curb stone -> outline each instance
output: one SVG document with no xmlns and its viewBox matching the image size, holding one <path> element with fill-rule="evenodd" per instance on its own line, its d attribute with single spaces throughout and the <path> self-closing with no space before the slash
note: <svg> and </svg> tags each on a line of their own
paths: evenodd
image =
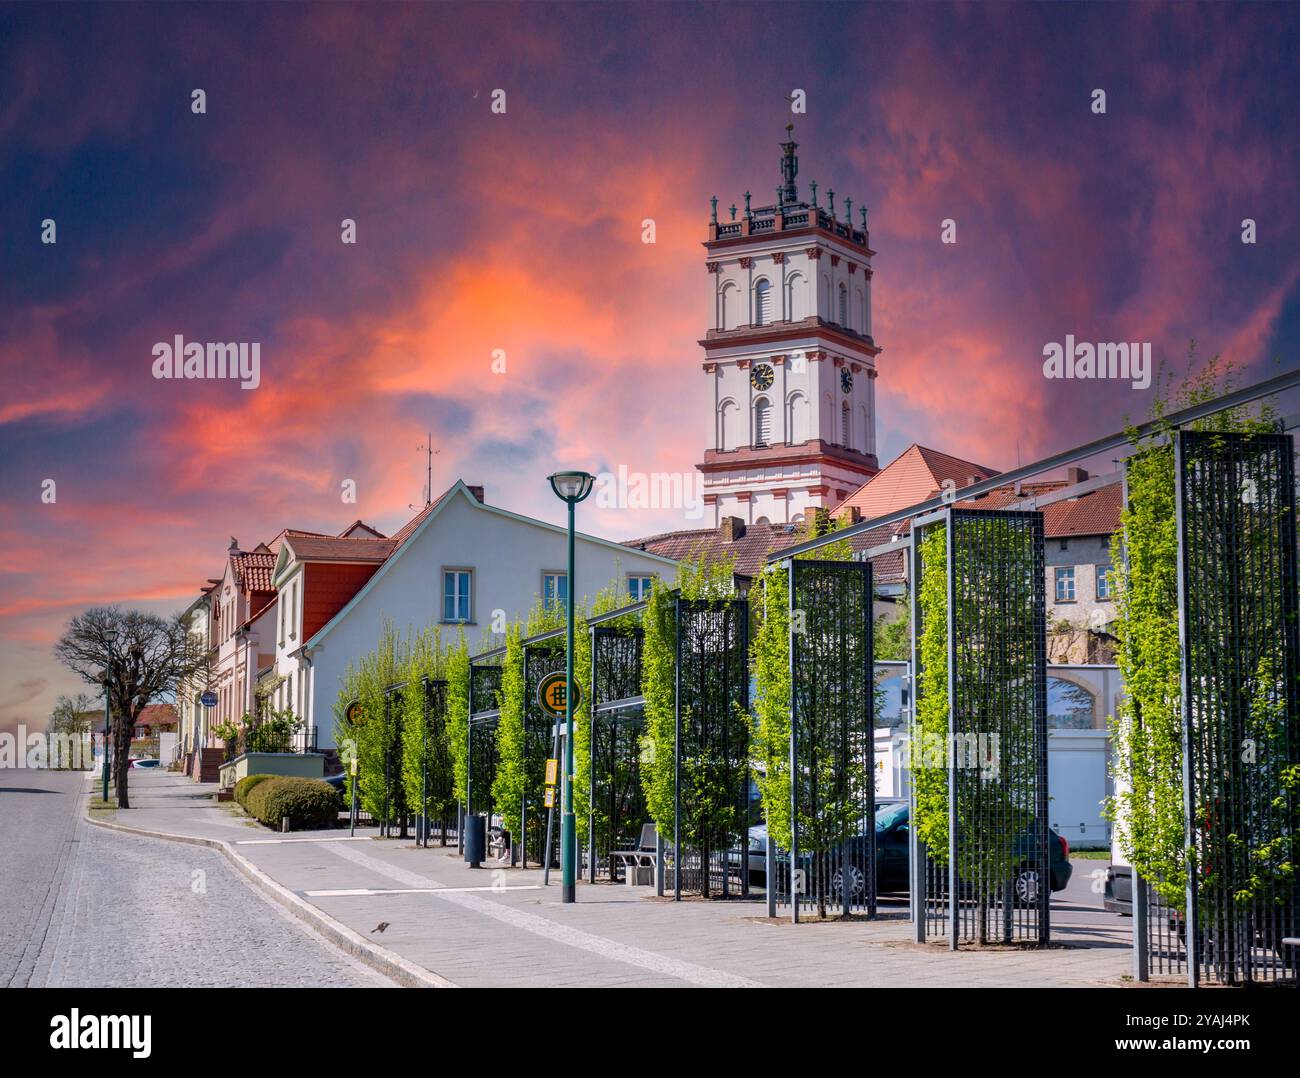
<svg viewBox="0 0 1300 1078">
<path fill-rule="evenodd" d="M 418 988 L 457 988 L 456 984 L 368 940 L 282 886 L 223 840 L 197 836 L 179 835 L 93 819 L 88 808 L 84 819 L 90 825 L 132 835 L 210 848 L 222 853 L 249 883 L 298 919 L 306 923 L 341 950 L 405 987 Z"/>
</svg>

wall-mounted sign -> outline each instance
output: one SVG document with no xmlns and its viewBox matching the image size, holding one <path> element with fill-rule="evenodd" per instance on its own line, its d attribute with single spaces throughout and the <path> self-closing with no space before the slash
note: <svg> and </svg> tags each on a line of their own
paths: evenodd
<svg viewBox="0 0 1300 1078">
<path fill-rule="evenodd" d="M 547 675 L 542 679 L 538 687 L 537 701 L 539 706 L 545 713 L 554 718 L 559 718 L 565 715 L 568 695 L 566 688 L 566 675 L 558 671 Z M 575 711 L 581 702 L 581 691 L 576 682 L 573 686 L 573 704 Z"/>
<path fill-rule="evenodd" d="M 217 693 L 211 690 L 205 690 L 200 697 L 200 703 L 206 708 L 211 708 L 216 707 L 219 701 Z"/>
</svg>

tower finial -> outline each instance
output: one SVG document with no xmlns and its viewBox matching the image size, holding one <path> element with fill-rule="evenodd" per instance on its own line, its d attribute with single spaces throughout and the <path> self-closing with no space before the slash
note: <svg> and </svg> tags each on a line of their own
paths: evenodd
<svg viewBox="0 0 1300 1078">
<path fill-rule="evenodd" d="M 786 124 L 786 140 L 781 145 L 783 152 L 781 163 L 781 171 L 783 183 L 778 200 L 779 203 L 794 204 L 798 199 L 797 187 L 795 181 L 798 171 L 798 158 L 795 153 L 798 145 L 793 139 L 793 122 Z"/>
</svg>

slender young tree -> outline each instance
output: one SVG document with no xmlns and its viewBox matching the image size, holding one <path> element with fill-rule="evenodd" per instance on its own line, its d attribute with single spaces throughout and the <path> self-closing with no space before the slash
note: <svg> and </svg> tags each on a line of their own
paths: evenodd
<svg viewBox="0 0 1300 1078">
<path fill-rule="evenodd" d="M 115 607 L 94 607 L 73 618 L 53 650 L 60 660 L 89 684 L 101 686 L 108 692 L 112 726 L 115 787 L 118 808 L 129 808 L 127 760 L 129 756 L 130 738 L 136 719 L 147 704 L 176 691 L 180 684 L 205 669 L 208 657 L 202 643 L 189 632 L 188 624 L 180 615 L 167 619 L 138 610 L 125 610 Z"/>
</svg>

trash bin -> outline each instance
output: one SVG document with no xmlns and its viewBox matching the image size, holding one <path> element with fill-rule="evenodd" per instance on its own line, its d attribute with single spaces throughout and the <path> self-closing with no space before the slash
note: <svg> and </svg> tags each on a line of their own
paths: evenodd
<svg viewBox="0 0 1300 1078">
<path fill-rule="evenodd" d="M 482 861 L 486 859 L 486 843 L 487 817 L 481 814 L 473 814 L 465 817 L 464 860 L 473 868 L 480 868 Z"/>
</svg>

